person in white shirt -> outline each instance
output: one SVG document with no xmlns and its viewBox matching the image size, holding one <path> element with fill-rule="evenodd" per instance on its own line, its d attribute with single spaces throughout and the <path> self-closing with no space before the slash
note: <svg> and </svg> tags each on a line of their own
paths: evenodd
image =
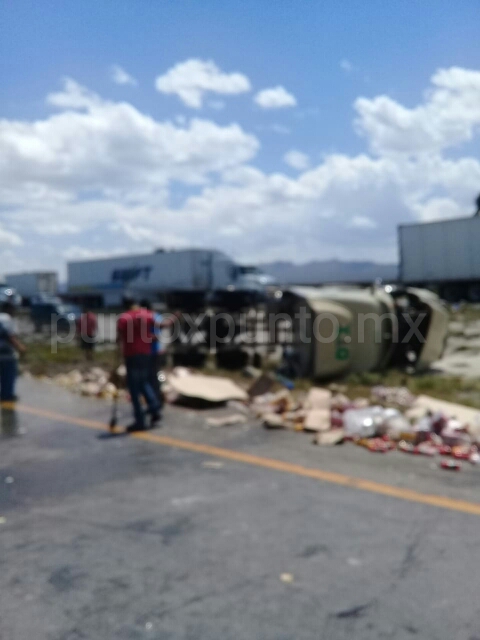
<svg viewBox="0 0 480 640">
<path fill-rule="evenodd" d="M 12 402 L 16 400 L 15 389 L 18 368 L 17 365 L 17 354 L 23 354 L 25 351 L 25 347 L 20 341 L 17 336 L 13 319 L 15 308 L 14 303 L 7 301 L 0 304 L 0 402 Z"/>
</svg>

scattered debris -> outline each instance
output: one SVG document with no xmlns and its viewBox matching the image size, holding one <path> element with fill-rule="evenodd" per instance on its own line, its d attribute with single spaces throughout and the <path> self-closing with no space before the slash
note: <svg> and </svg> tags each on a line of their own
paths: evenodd
<svg viewBox="0 0 480 640">
<path fill-rule="evenodd" d="M 389 406 L 394 405 L 401 407 L 411 407 L 415 400 L 415 396 L 405 387 L 388 387 L 381 385 L 372 388 L 371 393 L 371 397 L 374 402 L 389 405 Z"/>
<path fill-rule="evenodd" d="M 332 394 L 330 390 L 315 387 L 310 389 L 304 404 L 306 412 L 304 426 L 304 431 L 324 432 L 329 430 L 331 426 L 331 412 Z"/>
<path fill-rule="evenodd" d="M 314 441 L 314 444 L 325 446 L 331 446 L 339 444 L 344 442 L 345 437 L 345 432 L 343 428 L 339 428 L 324 432 L 318 432 Z"/>
<path fill-rule="evenodd" d="M 327 387 L 313 387 L 304 395 L 292 393 L 290 388 L 279 388 L 278 380 L 252 367 L 245 367 L 244 375 L 253 379 L 247 392 L 229 378 L 201 375 L 185 367 L 175 367 L 163 386 L 166 402 L 194 401 L 216 405 L 227 405 L 231 412 L 227 415 L 207 417 L 206 424 L 210 427 L 221 427 L 248 423 L 250 416 L 257 417 L 267 429 L 284 429 L 315 433 L 314 445 L 331 446 L 351 441 L 373 453 L 387 453 L 395 449 L 406 454 L 427 457 L 441 457 L 440 468 L 461 471 L 461 460 L 476 466 L 480 464 L 480 412 L 472 408 L 423 395 L 414 397 L 406 387 L 390 387 L 379 385 L 372 388 L 370 401 L 366 398 L 351 399 L 346 395 L 347 386 L 334 383 Z M 113 398 L 124 390 L 126 374 L 125 367 L 121 365 L 110 374 L 98 366 L 84 373 L 77 369 L 53 378 L 53 382 L 89 397 Z M 205 461 L 202 466 L 214 469 L 223 468 L 223 461 Z M 10 476 L 4 479 L 7 484 L 13 483 L 14 479 Z"/>
<path fill-rule="evenodd" d="M 263 424 L 266 428 L 273 429 L 280 429 L 287 428 L 288 424 L 284 419 L 281 414 L 275 413 L 267 413 L 263 415 Z"/>
<path fill-rule="evenodd" d="M 314 444 L 325 446 L 333 446 L 349 440 L 373 453 L 386 453 L 395 450 L 405 453 L 427 457 L 450 457 L 441 467 L 449 469 L 461 470 L 461 466 L 458 461 L 468 461 L 473 465 L 480 464 L 480 413 L 473 409 L 423 396 L 414 398 L 406 388 L 376 387 L 371 397 L 380 404 L 370 405 L 366 398 L 351 400 L 343 393 L 343 388 L 331 385 L 328 389 L 316 387 L 310 390 L 303 402 L 298 402 L 287 389 L 274 393 L 270 391 L 252 398 L 250 407 L 266 428 L 316 432 Z M 332 396 L 332 390 L 342 392 Z M 386 406 L 389 400 L 395 406 Z"/>
<path fill-rule="evenodd" d="M 207 425 L 209 426 L 216 427 L 229 426 L 237 424 L 242 424 L 247 422 L 247 417 L 243 414 L 232 414 L 227 416 L 219 417 L 211 417 L 207 418 Z"/>
<path fill-rule="evenodd" d="M 308 410 L 321 409 L 329 409 L 330 411 L 331 406 L 332 394 L 330 390 L 316 387 L 312 387 L 309 391 L 306 399 L 304 404 L 304 408 Z"/>
<path fill-rule="evenodd" d="M 343 394 L 347 393 L 348 389 L 347 385 L 345 385 L 337 383 L 332 383 L 328 385 L 328 388 L 331 392 L 336 393 Z"/>
<path fill-rule="evenodd" d="M 211 403 L 223 403 L 229 400 L 237 400 L 246 401 L 248 397 L 247 393 L 230 379 L 221 377 L 209 376 L 191 373 L 178 375 L 175 368 L 173 372 L 167 379 L 169 385 L 178 395 L 178 399 L 182 398 L 189 398 L 203 401 Z"/>
<path fill-rule="evenodd" d="M 351 406 L 351 403 L 349 399 L 344 393 L 339 393 L 333 397 L 331 401 L 331 409 L 336 410 L 342 412 L 347 408 Z"/>
<path fill-rule="evenodd" d="M 262 371 L 259 369 L 253 366 L 249 365 L 247 365 L 243 370 L 242 372 L 244 376 L 248 378 L 252 378 L 256 379 L 262 376 Z"/>
<path fill-rule="evenodd" d="M 253 398 L 251 407 L 255 416 L 261 419 L 265 427 L 270 428 L 282 428 L 296 430 L 304 430 L 304 422 L 306 413 L 299 403 L 294 399 L 289 390 L 283 389 L 275 393 L 269 393 Z"/>
<path fill-rule="evenodd" d="M 358 409 L 347 409 L 343 414 L 343 423 L 346 435 L 351 438 L 366 438 L 376 436 L 385 419 L 384 413 L 385 411 L 382 407 L 376 406 Z"/>
<path fill-rule="evenodd" d="M 248 390 L 248 396 L 251 398 L 262 396 L 267 393 L 270 392 L 275 385 L 275 380 L 271 376 L 266 374 L 262 374 L 253 382 Z"/>
<path fill-rule="evenodd" d="M 469 461 L 474 465 L 480 464 L 480 455 L 477 450 L 477 452 L 473 452 L 470 456 Z"/>
<path fill-rule="evenodd" d="M 4 481 L 6 485 L 7 484 L 13 484 L 14 482 L 14 478 L 11 476 L 7 476 Z"/>
<path fill-rule="evenodd" d="M 229 400 L 231 401 L 227 401 L 226 406 L 230 409 L 248 416 L 251 414 L 249 406 L 246 403 L 236 400 Z"/>
<path fill-rule="evenodd" d="M 118 392 L 125 387 L 126 371 L 125 366 L 121 365 L 110 374 L 100 367 L 93 367 L 84 373 L 75 369 L 66 374 L 61 374 L 57 375 L 52 379 L 54 383 L 87 397 L 97 397 L 105 399 L 113 399 Z"/>
<path fill-rule="evenodd" d="M 280 576 L 280 580 L 285 583 L 293 583 L 294 579 L 293 575 L 289 573 L 282 573 Z"/>
<path fill-rule="evenodd" d="M 288 411 L 292 411 L 296 406 L 295 402 L 289 391 L 285 389 L 283 389 L 276 393 L 267 393 L 261 396 L 257 396 L 253 399 L 252 408 L 257 417 L 261 417 L 265 414 L 272 413 L 282 414 Z"/>
<path fill-rule="evenodd" d="M 305 431 L 322 432 L 330 431 L 331 426 L 331 413 L 330 408 L 323 408 L 321 409 L 312 409 L 308 411 L 305 418 L 303 427 Z"/>
<path fill-rule="evenodd" d="M 2 525 L 6 523 L 6 518 L 2 516 L 0 516 L 0 525 Z"/>
<path fill-rule="evenodd" d="M 442 414 L 450 418 L 457 418 L 460 422 L 469 424 L 473 427 L 480 426 L 479 420 L 480 412 L 476 409 L 462 405 L 437 399 L 426 395 L 419 395 L 416 399 L 410 409 L 406 411 L 405 415 L 409 418 L 414 419 L 423 417 L 429 412 Z"/>
<path fill-rule="evenodd" d="M 449 470 L 458 471 L 462 468 L 460 463 L 453 460 L 442 460 L 439 466 L 443 469 Z"/>
</svg>

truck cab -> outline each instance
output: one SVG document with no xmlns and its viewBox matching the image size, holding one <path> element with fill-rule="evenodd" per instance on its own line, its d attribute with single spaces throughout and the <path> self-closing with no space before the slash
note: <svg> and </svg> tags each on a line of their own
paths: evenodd
<svg viewBox="0 0 480 640">
<path fill-rule="evenodd" d="M 232 283 L 237 290 L 260 290 L 265 291 L 267 287 L 276 285 L 277 283 L 274 277 L 265 273 L 255 265 L 232 265 Z"/>
</svg>

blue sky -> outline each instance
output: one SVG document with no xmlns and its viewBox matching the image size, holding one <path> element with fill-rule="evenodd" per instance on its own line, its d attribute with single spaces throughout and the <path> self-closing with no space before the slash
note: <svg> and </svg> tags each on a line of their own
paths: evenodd
<svg viewBox="0 0 480 640">
<path fill-rule="evenodd" d="M 0 155 L 0 253 L 7 270 L 45 266 L 60 268 L 70 258 L 149 249 L 158 246 L 216 245 L 245 260 L 370 259 L 396 261 L 395 227 L 398 222 L 468 214 L 480 185 L 477 97 L 480 103 L 480 48 L 476 45 L 480 10 L 478 1 L 342 1 L 151 1 L 5 2 L 0 2 Z M 195 89 L 205 64 L 215 63 L 216 90 L 200 91 L 201 108 L 187 103 L 177 91 L 180 64 L 195 61 L 185 72 Z M 282 87 L 296 104 L 261 106 L 256 98 L 262 90 Z M 114 64 L 130 75 L 132 83 L 117 84 L 111 79 Z M 174 69 L 169 91 L 155 89 L 155 81 Z M 63 93 L 65 97 L 48 101 L 47 95 Z M 91 96 L 78 102 L 81 91 Z M 65 77 L 75 82 L 66 89 Z"/>
</svg>

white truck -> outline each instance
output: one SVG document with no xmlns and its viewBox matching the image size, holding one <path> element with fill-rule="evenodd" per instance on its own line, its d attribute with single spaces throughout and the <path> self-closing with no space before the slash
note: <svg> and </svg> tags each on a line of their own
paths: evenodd
<svg viewBox="0 0 480 640">
<path fill-rule="evenodd" d="M 401 225 L 398 230 L 400 254 L 399 278 L 401 282 L 409 286 L 424 287 L 434 290 L 443 298 L 449 301 L 467 300 L 473 302 L 480 302 L 480 216 L 417 224 Z"/>
<path fill-rule="evenodd" d="M 9 287 L 13 289 L 22 297 L 24 301 L 30 301 L 36 297 L 42 295 L 53 296 L 57 295 L 58 287 L 58 276 L 56 272 L 22 272 L 24 273 L 8 274 L 5 277 L 5 284 Z"/>
<path fill-rule="evenodd" d="M 116 306 L 120 304 L 123 296 L 127 293 L 154 300 L 164 296 L 174 299 L 171 306 L 177 306 L 183 300 L 194 306 L 202 306 L 207 295 L 212 296 L 216 293 L 230 296 L 241 293 L 263 295 L 269 285 L 274 285 L 274 279 L 253 267 L 245 267 L 238 265 L 224 253 L 214 250 L 190 249 L 166 251 L 161 250 L 148 254 L 139 254 L 84 261 L 69 262 L 67 267 L 68 275 L 68 294 L 79 302 L 89 300 L 100 306 Z"/>
</svg>

